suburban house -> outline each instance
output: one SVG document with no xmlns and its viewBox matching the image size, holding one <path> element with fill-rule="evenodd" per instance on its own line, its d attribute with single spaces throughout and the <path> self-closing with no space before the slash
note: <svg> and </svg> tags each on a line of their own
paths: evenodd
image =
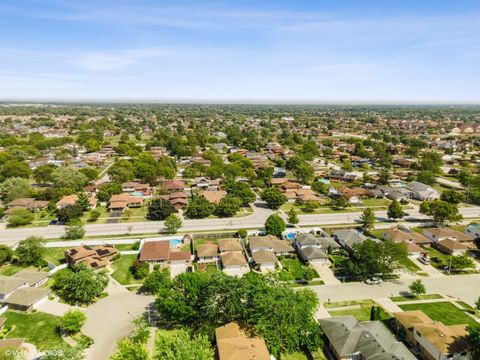
<svg viewBox="0 0 480 360">
<path fill-rule="evenodd" d="M 166 191 L 173 192 L 183 192 L 185 189 L 185 182 L 181 180 L 163 180 L 161 183 L 161 188 Z"/>
<path fill-rule="evenodd" d="M 209 202 L 213 204 L 218 204 L 222 198 L 224 198 L 227 194 L 227 192 L 223 190 L 212 191 L 208 190 L 206 191 L 204 191 L 201 195 Z"/>
<path fill-rule="evenodd" d="M 361 199 L 369 196 L 369 192 L 367 189 L 361 188 L 352 188 L 344 187 L 338 190 L 339 194 L 345 198 L 352 204 L 357 204 L 361 203 Z"/>
<path fill-rule="evenodd" d="M 173 205 L 175 209 L 179 210 L 187 206 L 188 205 L 188 201 L 187 194 L 184 192 L 174 192 L 168 195 L 161 195 L 160 198 L 169 201 L 171 205 Z"/>
<path fill-rule="evenodd" d="M 3 305 L 7 305 L 10 309 L 28 311 L 32 309 L 46 299 L 51 290 L 48 288 L 39 287 L 48 280 L 49 275 L 47 272 L 25 269 L 23 269 L 11 276 L 0 276 L 0 300 Z"/>
<path fill-rule="evenodd" d="M 465 229 L 464 233 L 470 236 L 474 239 L 480 238 L 480 224 L 476 224 L 475 223 L 468 225 Z"/>
<path fill-rule="evenodd" d="M 197 261 L 200 263 L 206 263 L 211 262 L 216 263 L 219 259 L 219 248 L 217 244 L 209 243 L 205 244 L 197 245 L 196 249 L 197 257 Z"/>
<path fill-rule="evenodd" d="M 195 187 L 202 190 L 215 191 L 219 189 L 220 185 L 220 179 L 211 179 L 204 177 L 197 177 L 195 180 Z"/>
<path fill-rule="evenodd" d="M 265 250 L 257 250 L 259 251 L 255 251 L 252 255 L 253 260 L 256 266 L 258 266 L 258 269 L 263 272 L 270 271 L 275 271 L 276 267 L 279 263 L 278 259 L 273 251 Z"/>
<path fill-rule="evenodd" d="M 459 325 L 447 326 L 441 322 L 432 320 L 419 309 L 414 311 L 406 311 L 393 314 L 395 319 L 394 324 L 395 330 L 399 337 L 409 343 L 421 357 L 430 360 L 442 360 L 453 359 L 464 360 L 471 359 L 468 352 L 468 344 L 466 340 L 467 331 L 466 330 L 466 325 Z"/>
<path fill-rule="evenodd" d="M 382 238 L 386 240 L 390 240 L 396 242 L 401 242 L 407 244 L 407 250 L 410 256 L 419 257 L 424 250 L 421 246 L 431 246 L 432 241 L 426 237 L 414 231 L 404 228 L 393 228 L 395 229 L 384 230 L 382 233 Z"/>
<path fill-rule="evenodd" d="M 132 182 L 126 182 L 122 184 L 122 191 L 123 193 L 127 193 L 136 196 L 142 196 L 146 197 L 151 195 L 151 193 L 150 186 L 147 184 L 134 181 L 130 181 Z"/>
<path fill-rule="evenodd" d="M 388 329 L 381 321 L 370 321 L 358 322 L 353 315 L 348 316 L 320 319 L 319 322 L 324 332 L 326 339 L 326 344 L 336 360 L 373 360 L 380 359 L 403 360 L 416 360 L 417 358 L 409 351 L 407 347 L 397 340 Z"/>
<path fill-rule="evenodd" d="M 43 209 L 47 207 L 49 202 L 48 201 L 36 200 L 33 198 L 19 198 L 14 200 L 7 204 L 7 208 L 9 208 L 4 212 L 7 214 L 17 209 L 26 209 L 31 211 L 35 211 Z"/>
<path fill-rule="evenodd" d="M 279 240 L 276 236 L 270 235 L 264 236 L 253 236 L 248 238 L 248 245 L 252 256 L 256 251 L 263 250 L 271 251 L 277 255 L 287 255 L 294 252 L 294 248 L 287 241 L 283 240 Z"/>
<path fill-rule="evenodd" d="M 354 229 L 347 229 L 345 230 L 338 230 L 333 233 L 333 237 L 337 240 L 340 245 L 348 251 L 353 252 L 355 244 L 363 243 L 368 238 L 364 234 Z M 376 242 L 381 242 L 377 239 L 370 239 Z"/>
<path fill-rule="evenodd" d="M 410 191 L 410 194 L 411 198 L 422 201 L 427 200 L 431 200 L 440 198 L 440 193 L 435 189 L 430 186 L 417 181 L 413 181 L 408 184 L 406 188 Z"/>
<path fill-rule="evenodd" d="M 237 238 L 223 238 L 225 239 L 220 239 L 218 240 L 218 244 L 219 250 L 221 254 L 232 251 L 243 251 L 243 248 L 240 242 Z"/>
<path fill-rule="evenodd" d="M 159 263 L 161 267 L 168 268 L 172 277 L 188 271 L 188 269 L 192 267 L 192 261 L 190 251 L 172 250 L 170 245 L 170 241 L 166 240 L 161 241 L 145 241 L 141 247 L 138 259 L 141 262 L 146 262 L 153 265 Z"/>
<path fill-rule="evenodd" d="M 474 238 L 467 234 L 454 230 L 447 228 L 427 228 L 422 232 L 428 239 L 432 240 L 432 245 L 439 250 L 448 254 L 464 254 L 468 250 L 474 246 Z"/>
<path fill-rule="evenodd" d="M 72 267 L 80 263 L 84 263 L 93 268 L 94 269 L 98 269 L 106 267 L 109 263 L 109 260 L 117 254 L 118 254 L 118 250 L 114 247 L 109 245 L 89 246 L 83 245 L 85 246 L 76 247 L 71 249 L 65 250 L 65 258 L 68 265 Z"/>
<path fill-rule="evenodd" d="M 70 206 L 75 205 L 78 199 L 78 195 L 77 194 L 73 194 L 71 195 L 65 196 L 56 203 L 56 207 L 57 209 L 61 209 L 67 206 Z M 93 196 L 88 196 L 89 208 L 94 210 L 97 204 L 97 199 Z"/>
<path fill-rule="evenodd" d="M 324 251 L 319 248 L 311 246 L 308 246 L 298 250 L 298 254 L 302 261 L 307 264 L 320 264 L 322 265 L 328 262 L 328 256 Z"/>
<path fill-rule="evenodd" d="M 244 331 L 240 327 L 237 323 L 232 322 L 220 327 L 215 330 L 217 349 L 217 355 L 219 360 L 271 360 L 270 355 L 265 342 L 262 338 L 256 337 L 251 337 Z"/>
<path fill-rule="evenodd" d="M 133 207 L 141 207 L 143 203 L 144 199 L 141 197 L 133 196 L 129 194 L 124 193 L 120 194 L 116 194 L 112 195 L 109 202 L 108 209 L 112 211 L 122 211 L 122 212 L 128 208 Z"/>
<path fill-rule="evenodd" d="M 308 247 L 315 247 L 327 252 L 329 248 L 333 252 L 334 252 L 342 247 L 327 234 L 322 231 L 321 236 L 316 236 L 310 233 L 301 233 L 297 234 L 294 241 L 294 245 L 297 250 L 302 249 Z"/>
<path fill-rule="evenodd" d="M 242 251 L 229 251 L 221 253 L 220 258 L 221 262 L 223 271 L 229 275 L 241 276 L 249 271 L 249 267 L 247 262 Z"/>
</svg>

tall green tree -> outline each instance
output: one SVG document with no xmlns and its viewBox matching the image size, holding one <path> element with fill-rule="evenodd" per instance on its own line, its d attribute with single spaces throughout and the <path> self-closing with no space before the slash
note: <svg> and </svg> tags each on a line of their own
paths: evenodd
<svg viewBox="0 0 480 360">
<path fill-rule="evenodd" d="M 414 295 L 419 295 L 424 294 L 426 293 L 426 289 L 425 286 L 421 280 L 422 279 L 418 279 L 414 281 L 409 285 L 409 291 Z"/>
<path fill-rule="evenodd" d="M 404 214 L 402 207 L 399 201 L 395 200 L 394 200 L 389 204 L 388 208 L 387 213 L 388 218 L 396 220 L 401 219 L 403 218 Z"/>
<path fill-rule="evenodd" d="M 265 229 L 268 235 L 269 234 L 274 235 L 280 238 L 283 232 L 286 228 L 286 226 L 285 222 L 282 217 L 277 214 L 271 214 L 267 219 L 265 223 Z"/>
<path fill-rule="evenodd" d="M 185 215 L 189 218 L 196 219 L 206 218 L 212 214 L 215 208 L 213 204 L 209 202 L 202 196 L 195 196 L 189 203 L 185 211 Z"/>
<path fill-rule="evenodd" d="M 374 228 L 375 219 L 375 215 L 374 211 L 370 208 L 366 208 L 362 213 L 360 217 L 360 222 L 361 220 L 362 227 L 365 231 L 369 231 Z"/>
<path fill-rule="evenodd" d="M 459 211 L 457 206 L 448 202 L 437 199 L 434 200 L 422 202 L 420 206 L 420 213 L 427 215 L 432 217 L 434 221 L 440 224 L 444 224 L 450 222 L 455 222 L 459 221 L 463 218 Z"/>
<path fill-rule="evenodd" d="M 0 185 L 0 190 L 2 194 L 2 198 L 7 202 L 10 202 L 16 199 L 21 198 L 27 198 L 31 196 L 32 192 L 32 188 L 28 179 L 19 177 L 12 177 L 7 179 L 2 183 Z"/>
<path fill-rule="evenodd" d="M 166 218 L 164 225 L 168 233 L 172 233 L 173 234 L 177 232 L 180 228 L 182 225 L 182 220 L 177 214 L 173 213 Z"/>
<path fill-rule="evenodd" d="M 174 207 L 169 201 L 164 199 L 159 198 L 157 199 L 153 199 L 150 203 L 148 207 L 147 218 L 149 220 L 164 220 L 172 214 L 176 213 L 178 211 Z"/>
<path fill-rule="evenodd" d="M 295 210 L 293 209 L 295 208 L 291 208 L 289 212 L 288 213 L 288 221 L 289 223 L 294 225 L 298 223 L 299 221 L 299 219 Z"/>
<path fill-rule="evenodd" d="M 44 252 L 45 241 L 46 240 L 40 237 L 30 236 L 24 240 L 20 241 L 17 246 L 15 250 L 15 254 L 17 258 L 19 263 L 32 265 L 36 265 L 41 264 Z"/>
<path fill-rule="evenodd" d="M 266 202 L 268 207 L 272 209 L 277 209 L 287 201 L 285 195 L 276 188 L 267 188 L 267 189 L 263 191 L 261 196 L 264 201 Z"/>
<path fill-rule="evenodd" d="M 214 358 L 214 351 L 207 336 L 201 335 L 191 336 L 186 330 L 180 329 L 181 330 L 167 331 L 158 331 L 155 342 L 155 360 L 175 360 L 179 359 L 190 360 L 209 360 Z"/>
</svg>

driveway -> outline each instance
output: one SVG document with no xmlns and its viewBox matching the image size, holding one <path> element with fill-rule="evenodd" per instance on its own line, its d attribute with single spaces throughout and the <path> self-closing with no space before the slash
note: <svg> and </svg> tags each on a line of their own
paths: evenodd
<svg viewBox="0 0 480 360">
<path fill-rule="evenodd" d="M 47 299 L 43 301 L 39 304 L 39 305 L 35 307 L 38 311 L 44 312 L 53 315 L 58 316 L 62 316 L 68 311 L 74 309 L 79 309 L 83 311 L 84 310 L 80 308 L 75 306 L 71 306 L 67 304 L 58 302 L 58 301 Z"/>
<path fill-rule="evenodd" d="M 86 312 L 87 320 L 82 330 L 87 335 L 93 338 L 94 343 L 86 352 L 86 360 L 108 359 L 113 352 L 115 348 L 117 340 L 124 336 L 128 335 L 133 326 L 132 321 L 144 314 L 150 303 L 154 302 L 154 297 L 141 295 L 129 291 L 115 283 L 112 281 L 106 291 L 110 294 L 89 307 Z"/>
<path fill-rule="evenodd" d="M 339 284 L 342 282 L 336 278 L 333 273 L 333 270 L 327 265 L 316 264 L 312 263 L 312 267 L 316 270 L 320 277 L 324 282 L 325 285 L 332 285 Z"/>
</svg>

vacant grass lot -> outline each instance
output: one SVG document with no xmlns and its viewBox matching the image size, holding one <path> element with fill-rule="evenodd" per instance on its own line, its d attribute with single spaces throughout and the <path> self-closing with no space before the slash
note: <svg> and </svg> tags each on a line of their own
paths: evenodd
<svg viewBox="0 0 480 360">
<path fill-rule="evenodd" d="M 7 318 L 6 325 L 15 326 L 15 329 L 8 334 L 7 338 L 25 338 L 27 342 L 34 344 L 39 350 L 54 349 L 66 344 L 58 333 L 57 328 L 59 318 L 49 314 L 38 312 L 27 314 L 22 312 L 12 311 L 9 310 L 1 316 Z"/>
<path fill-rule="evenodd" d="M 136 260 L 137 255 L 122 255 L 120 258 L 111 263 L 114 270 L 112 277 L 116 280 L 123 285 L 136 284 L 140 284 L 143 282 L 134 278 L 132 272 L 131 274 L 130 268 Z"/>
<path fill-rule="evenodd" d="M 477 323 L 463 311 L 451 303 L 446 301 L 446 302 L 423 303 L 399 305 L 400 308 L 405 311 L 414 310 L 421 310 L 433 320 L 442 322 L 447 325 L 469 324 L 473 325 Z"/>
</svg>

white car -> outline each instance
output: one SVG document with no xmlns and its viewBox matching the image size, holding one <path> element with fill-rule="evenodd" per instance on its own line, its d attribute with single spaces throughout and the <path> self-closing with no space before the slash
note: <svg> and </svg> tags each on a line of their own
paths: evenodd
<svg viewBox="0 0 480 360">
<path fill-rule="evenodd" d="M 368 279 L 365 282 L 370 285 L 379 284 L 383 281 L 380 278 L 376 277 L 372 277 Z"/>
</svg>

